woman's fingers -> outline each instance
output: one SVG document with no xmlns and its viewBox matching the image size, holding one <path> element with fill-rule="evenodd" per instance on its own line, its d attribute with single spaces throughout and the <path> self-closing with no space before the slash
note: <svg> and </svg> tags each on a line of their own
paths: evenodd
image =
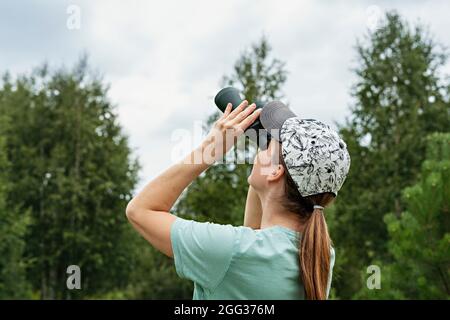
<svg viewBox="0 0 450 320">
<path fill-rule="evenodd" d="M 227 118 L 231 112 L 232 108 L 232 104 L 230 103 L 228 103 L 225 109 L 222 114 L 217 121 L 226 121 L 227 119 Z"/>
<path fill-rule="evenodd" d="M 254 103 L 248 106 L 248 101 L 244 99 L 238 107 L 233 110 L 230 102 L 225 109 L 221 122 L 225 123 L 230 127 L 234 127 L 240 131 L 246 130 L 259 116 L 262 109 L 256 109 L 256 104 Z"/>
<path fill-rule="evenodd" d="M 262 110 L 261 108 L 255 110 L 238 124 L 239 126 L 242 130 L 246 130 L 259 116 Z"/>
<path fill-rule="evenodd" d="M 226 119 L 227 121 L 230 120 L 234 119 L 239 113 L 247 107 L 249 101 L 245 100 L 243 101 L 242 101 L 240 105 L 236 108 L 228 115 Z"/>
<path fill-rule="evenodd" d="M 226 118 L 231 112 L 232 108 L 232 104 L 230 103 L 228 103 L 226 108 L 222 116 L 222 118 Z"/>
<path fill-rule="evenodd" d="M 253 103 L 238 114 L 231 122 L 231 124 L 238 124 L 244 120 L 249 114 L 253 112 L 256 107 L 256 105 L 257 104 Z"/>
</svg>

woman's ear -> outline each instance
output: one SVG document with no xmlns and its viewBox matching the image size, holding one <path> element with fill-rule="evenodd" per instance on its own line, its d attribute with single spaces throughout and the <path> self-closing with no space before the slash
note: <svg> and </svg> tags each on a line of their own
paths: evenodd
<svg viewBox="0 0 450 320">
<path fill-rule="evenodd" d="M 276 181 L 283 177 L 285 171 L 283 166 L 280 164 L 276 165 L 273 165 L 272 167 L 269 175 L 267 175 L 267 179 L 269 182 L 272 181 Z"/>
</svg>

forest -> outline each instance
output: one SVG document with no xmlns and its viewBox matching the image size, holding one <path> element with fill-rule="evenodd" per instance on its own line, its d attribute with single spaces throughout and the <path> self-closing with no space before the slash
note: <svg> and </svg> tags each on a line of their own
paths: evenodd
<svg viewBox="0 0 450 320">
<path fill-rule="evenodd" d="M 26 74 L 16 75 L 5 72 L 0 82 L 0 299 L 192 299 L 193 283 L 177 276 L 172 260 L 154 249 L 132 229 L 126 218 L 125 207 L 136 191 L 141 163 L 134 155 L 118 118 L 117 107 L 108 96 L 109 84 L 94 72 L 87 57 L 83 57 L 73 67 L 56 69 L 43 64 Z M 343 123 L 335 123 L 347 144 L 352 161 L 350 172 L 335 202 L 326 212 L 327 224 L 337 254 L 330 299 L 450 299 L 450 76 L 440 71 L 449 59 L 445 49 L 420 23 L 412 24 L 395 12 L 388 12 L 379 28 L 372 32 L 368 31 L 355 41 L 354 53 L 357 61 L 356 82 L 348 89 L 352 97 L 351 114 Z M 172 212 L 184 218 L 242 226 L 251 164 L 220 163 L 209 168 L 185 190 Z M 264 36 L 248 47 L 220 80 L 222 85 L 240 88 L 242 96 L 249 100 L 283 99 L 282 91 L 289 75 L 285 62 L 272 56 L 272 46 Z M 67 290 L 67 266 L 77 264 L 82 271 L 82 290 Z M 382 286 L 374 289 L 369 284 L 373 265 L 380 270 Z M 204 118 L 210 126 L 219 115 L 217 111 Z M 237 157 L 243 157 L 243 148 L 234 148 L 231 152 Z M 245 151 L 257 152 L 250 143 Z"/>
</svg>

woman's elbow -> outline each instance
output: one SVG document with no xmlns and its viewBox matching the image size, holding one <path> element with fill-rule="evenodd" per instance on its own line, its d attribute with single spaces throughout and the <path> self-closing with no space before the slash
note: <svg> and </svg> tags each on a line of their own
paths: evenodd
<svg viewBox="0 0 450 320">
<path fill-rule="evenodd" d="M 136 206 L 132 199 L 127 205 L 125 213 L 127 218 L 130 222 L 138 220 L 137 219 L 137 218 L 139 210 Z"/>
</svg>

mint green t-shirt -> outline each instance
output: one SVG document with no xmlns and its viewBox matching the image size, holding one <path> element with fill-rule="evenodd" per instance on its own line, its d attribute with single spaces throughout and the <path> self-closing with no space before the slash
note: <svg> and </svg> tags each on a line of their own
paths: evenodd
<svg viewBox="0 0 450 320">
<path fill-rule="evenodd" d="M 275 226 L 258 230 L 243 226 L 224 225 L 208 222 L 198 222 L 177 217 L 171 228 L 171 238 L 176 272 L 182 278 L 189 279 L 194 282 L 193 300 L 225 299 L 268 299 L 272 300 L 281 299 L 305 299 L 304 288 L 300 281 L 300 269 L 298 248 L 301 234 L 291 229 L 281 226 Z M 330 272 L 327 291 L 328 296 L 331 283 L 335 254 L 332 248 L 331 254 Z"/>
</svg>

